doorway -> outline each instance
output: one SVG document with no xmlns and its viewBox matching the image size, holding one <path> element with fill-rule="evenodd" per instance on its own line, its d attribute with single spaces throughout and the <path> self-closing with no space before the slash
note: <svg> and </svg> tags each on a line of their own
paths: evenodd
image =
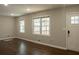
<svg viewBox="0 0 79 59">
<path fill-rule="evenodd" d="M 67 16 L 66 19 L 66 23 L 67 29 L 66 34 L 67 38 L 66 36 L 67 42 L 67 48 L 68 50 L 79 51 L 79 14 L 77 13 L 72 13 L 65 15 Z"/>
</svg>

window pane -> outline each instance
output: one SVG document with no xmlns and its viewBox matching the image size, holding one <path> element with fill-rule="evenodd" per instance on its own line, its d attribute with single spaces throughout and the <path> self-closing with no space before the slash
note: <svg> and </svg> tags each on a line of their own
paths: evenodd
<svg viewBox="0 0 79 59">
<path fill-rule="evenodd" d="M 42 26 L 48 25 L 49 27 L 49 18 L 42 18 Z"/>
<path fill-rule="evenodd" d="M 79 16 L 72 16 L 71 19 L 71 24 L 79 24 Z"/>
<path fill-rule="evenodd" d="M 42 31 L 47 29 L 46 28 L 46 27 L 42 27 Z"/>
<path fill-rule="evenodd" d="M 34 31 L 40 31 L 40 27 L 34 27 Z"/>
<path fill-rule="evenodd" d="M 38 27 L 34 27 L 34 34 L 40 34 L 40 28 Z"/>
<path fill-rule="evenodd" d="M 71 21 L 75 21 L 75 19 L 71 19 Z"/>
<path fill-rule="evenodd" d="M 79 23 L 78 19 L 75 19 L 75 24 L 78 24 Z"/>
<path fill-rule="evenodd" d="M 75 17 L 73 15 L 71 18 L 71 24 L 74 24 L 75 22 Z"/>
<path fill-rule="evenodd" d="M 73 16 L 72 15 L 71 20 L 74 20 L 76 18 Z"/>
<path fill-rule="evenodd" d="M 36 18 L 38 19 L 34 19 L 34 23 L 40 22 L 40 18 Z"/>
<path fill-rule="evenodd" d="M 49 17 L 44 17 L 46 18 L 42 18 L 42 35 L 49 35 Z"/>
<path fill-rule="evenodd" d="M 71 24 L 74 24 L 76 22 L 72 21 L 71 20 Z"/>
<path fill-rule="evenodd" d="M 49 27 L 47 27 L 48 32 L 49 31 Z"/>
<path fill-rule="evenodd" d="M 79 22 L 79 17 L 77 16 L 75 16 L 75 24 L 78 24 Z"/>
<path fill-rule="evenodd" d="M 75 16 L 75 19 L 79 19 L 79 16 Z"/>
<path fill-rule="evenodd" d="M 36 34 L 40 34 L 40 18 L 35 18 L 37 19 L 33 19 L 33 33 Z"/>
<path fill-rule="evenodd" d="M 20 20 L 19 22 L 20 26 L 20 32 L 24 32 L 25 31 L 24 28 L 24 20 Z"/>
</svg>

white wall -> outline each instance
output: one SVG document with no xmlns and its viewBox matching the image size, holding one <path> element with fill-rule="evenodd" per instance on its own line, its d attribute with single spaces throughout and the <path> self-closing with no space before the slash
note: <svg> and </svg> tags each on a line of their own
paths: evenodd
<svg viewBox="0 0 79 59">
<path fill-rule="evenodd" d="M 16 37 L 14 36 L 24 38 L 35 41 L 39 41 L 40 39 L 40 42 L 47 44 L 53 45 L 66 48 L 66 14 L 68 17 L 69 13 L 74 12 L 79 12 L 79 6 L 77 5 L 78 6 L 67 7 L 63 7 L 55 9 L 44 11 L 34 13 L 23 16 L 21 16 L 25 18 L 25 33 L 19 33 L 18 18 L 17 16 L 17 19 L 12 18 L 14 17 L 0 16 L 0 38 L 3 38 L 1 37 L 6 38 L 9 36 L 10 37 Z M 32 17 L 42 16 L 45 15 L 43 16 L 48 15 L 50 16 L 50 22 L 51 20 L 50 27 L 50 33 L 51 35 L 50 36 L 46 36 L 36 35 L 32 34 Z"/>
<path fill-rule="evenodd" d="M 45 11 L 33 13 L 28 15 L 23 16 L 25 19 L 25 33 L 19 33 L 18 29 L 19 31 L 18 22 L 18 18 L 16 21 L 16 31 L 17 37 L 25 38 L 31 40 L 35 41 L 39 41 L 40 39 L 40 42 L 48 44 L 57 46 L 61 47 L 66 48 L 66 40 L 67 42 L 66 37 L 66 13 L 67 15 L 68 16 L 67 12 L 68 13 L 73 12 L 79 12 L 79 6 L 77 5 L 74 6 L 64 7 L 63 7 L 55 9 Z M 51 20 L 50 27 L 51 30 L 50 31 L 51 35 L 50 36 L 46 36 L 36 35 L 32 34 L 32 17 L 43 16 L 44 15 L 49 15 L 51 17 L 50 22 Z"/>
<path fill-rule="evenodd" d="M 27 15 L 23 16 L 25 19 L 25 33 L 19 33 L 18 20 L 16 20 L 17 28 L 17 32 L 16 32 L 18 37 L 24 38 L 35 41 L 39 41 L 40 39 L 40 42 L 52 45 L 63 47 L 65 48 L 66 46 L 66 36 L 65 38 L 66 34 L 64 28 L 66 27 L 65 24 L 66 26 L 65 21 L 65 13 L 64 8 L 59 8 L 50 10 L 47 11 L 39 12 Z M 50 33 L 51 35 L 50 36 L 46 36 L 36 35 L 32 34 L 32 17 L 42 16 L 46 16 L 44 15 L 49 15 L 50 17 L 50 23 L 51 21 L 50 26 Z"/>
<path fill-rule="evenodd" d="M 13 17 L 4 16 L 0 16 L 0 38 L 1 38 L 14 37 L 15 24 L 14 19 Z"/>
</svg>

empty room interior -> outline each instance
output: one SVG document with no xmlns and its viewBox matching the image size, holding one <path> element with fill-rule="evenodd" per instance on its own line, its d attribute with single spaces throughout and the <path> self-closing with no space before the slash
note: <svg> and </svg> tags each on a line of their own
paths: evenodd
<svg viewBox="0 0 79 59">
<path fill-rule="evenodd" d="M 0 55 L 78 55 L 79 53 L 79 5 L 77 4 L 0 4 Z"/>
</svg>

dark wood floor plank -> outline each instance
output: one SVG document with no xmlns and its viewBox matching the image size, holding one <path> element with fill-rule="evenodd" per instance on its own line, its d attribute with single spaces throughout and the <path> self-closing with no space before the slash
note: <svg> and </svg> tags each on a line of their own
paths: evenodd
<svg viewBox="0 0 79 59">
<path fill-rule="evenodd" d="M 79 55 L 79 53 L 77 52 L 72 51 L 68 50 L 64 50 L 51 47 L 47 46 L 46 46 L 39 44 L 34 43 L 23 40 L 15 38 L 16 39 L 10 40 L 0 40 L 0 55 Z"/>
</svg>

